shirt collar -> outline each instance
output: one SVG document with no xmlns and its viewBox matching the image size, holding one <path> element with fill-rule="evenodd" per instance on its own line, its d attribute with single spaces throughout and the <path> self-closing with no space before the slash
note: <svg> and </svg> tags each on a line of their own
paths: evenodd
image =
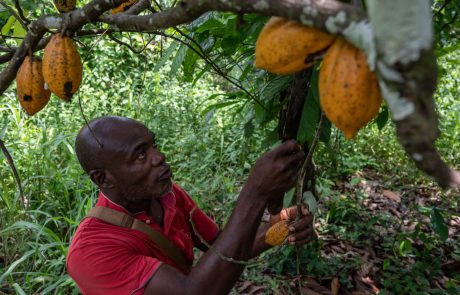
<svg viewBox="0 0 460 295">
<path fill-rule="evenodd" d="M 147 215 L 145 211 L 134 213 L 129 212 L 126 208 L 119 204 L 111 200 L 100 190 L 97 201 L 96 206 L 101 206 L 110 208 L 123 213 L 137 217 L 141 215 Z M 166 194 L 159 199 L 161 203 L 165 212 L 165 216 L 166 218 L 166 212 L 173 213 L 172 215 L 175 213 L 176 197 L 172 189 L 171 191 Z M 169 219 L 173 216 L 168 216 L 169 218 L 164 219 Z"/>
</svg>

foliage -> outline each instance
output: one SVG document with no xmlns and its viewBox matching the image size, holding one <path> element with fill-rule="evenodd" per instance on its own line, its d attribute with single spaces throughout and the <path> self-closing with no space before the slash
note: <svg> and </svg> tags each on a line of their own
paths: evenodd
<svg viewBox="0 0 460 295">
<path fill-rule="evenodd" d="M 176 39 L 146 34 L 115 33 L 114 37 L 130 46 L 133 50 L 100 36 L 96 38 L 79 38 L 80 52 L 84 61 L 84 82 L 71 104 L 66 104 L 53 97 L 48 106 L 34 117 L 29 118 L 21 110 L 12 88 L 0 100 L 0 138 L 5 141 L 22 178 L 27 202 L 27 209 L 22 208 L 10 169 L 1 155 L 0 173 L 0 290 L 7 293 L 30 294 L 34 293 L 77 294 L 77 289 L 65 271 L 65 258 L 70 240 L 80 220 L 95 201 L 96 189 L 82 171 L 76 161 L 73 146 L 75 134 L 85 122 L 81 112 L 89 119 L 108 114 L 128 116 L 146 123 L 157 135 L 159 146 L 167 155 L 175 174 L 175 178 L 195 199 L 204 210 L 222 225 L 226 220 L 245 177 L 256 157 L 277 141 L 276 124 L 278 112 L 285 104 L 284 92 L 290 85 L 293 77 L 272 75 L 252 67 L 255 39 L 267 18 L 254 15 L 244 15 L 243 19 L 229 13 L 208 13 L 186 26 L 166 30 L 165 34 Z M 382 293 L 413 294 L 427 290 L 433 294 L 443 292 L 430 284 L 441 276 L 448 276 L 444 291 L 454 295 L 460 284 L 459 273 L 447 274 L 442 270 L 442 261 L 460 261 L 459 239 L 449 236 L 449 221 L 459 217 L 458 200 L 450 194 L 432 190 L 438 202 L 426 206 L 416 205 L 410 208 L 418 214 L 408 218 L 416 226 L 412 229 L 381 237 L 377 228 L 397 226 L 387 211 L 372 211 L 364 205 L 373 195 L 361 187 L 365 171 L 379 171 L 381 187 L 402 191 L 434 186 L 407 159 L 396 138 L 385 106 L 376 120 L 360 132 L 356 141 L 345 141 L 340 132 L 327 123 L 321 134 L 321 142 L 314 156 L 318 171 L 317 188 L 320 196 L 319 229 L 321 236 L 334 235 L 335 241 L 366 247 L 374 237 L 379 243 L 377 249 L 385 259 L 377 264 Z M 460 50 L 458 38 L 458 8 L 454 1 L 438 1 L 434 3 L 440 73 L 437 97 L 441 134 L 437 146 L 449 164 L 459 167 L 460 107 L 458 92 Z M 361 261 L 357 255 L 325 254 L 328 240 L 324 239 L 311 244 L 300 252 L 302 273 L 319 277 L 339 276 L 342 286 L 353 287 L 347 275 L 359 268 Z M 266 283 L 273 287 L 282 285 L 283 275 L 296 275 L 295 248 L 282 246 L 264 254 L 256 266 L 249 266 L 243 278 Z M 302 142 L 311 143 L 320 115 L 317 91 L 317 67 L 314 72 L 298 138 Z M 4 10 L 0 10 L 2 34 L 20 38 L 23 34 L 17 27 L 17 22 Z M 25 1 L 24 7 L 32 18 L 55 9 L 45 1 L 36 6 L 34 1 Z M 269 269 L 270 276 L 260 275 L 263 269 Z M 14 47 L 20 39 L 5 42 Z"/>
</svg>

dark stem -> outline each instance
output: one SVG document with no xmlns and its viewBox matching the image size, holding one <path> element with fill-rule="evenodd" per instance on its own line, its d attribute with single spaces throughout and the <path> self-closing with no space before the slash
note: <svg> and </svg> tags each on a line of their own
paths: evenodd
<svg viewBox="0 0 460 295">
<path fill-rule="evenodd" d="M 16 182 L 19 190 L 20 199 L 21 199 L 22 206 L 26 209 L 26 207 L 24 195 L 20 177 L 18 173 L 13 160 L 2 139 L 0 139 L 0 148 L 8 162 L 8 163 L 11 168 Z"/>
</svg>

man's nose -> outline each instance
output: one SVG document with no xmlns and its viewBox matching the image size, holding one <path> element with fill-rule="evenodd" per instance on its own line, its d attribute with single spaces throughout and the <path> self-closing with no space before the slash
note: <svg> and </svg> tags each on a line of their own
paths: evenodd
<svg viewBox="0 0 460 295">
<path fill-rule="evenodd" d="M 160 152 L 155 150 L 153 154 L 152 161 L 151 160 L 152 166 L 158 166 L 162 165 L 165 161 L 165 155 Z"/>
</svg>

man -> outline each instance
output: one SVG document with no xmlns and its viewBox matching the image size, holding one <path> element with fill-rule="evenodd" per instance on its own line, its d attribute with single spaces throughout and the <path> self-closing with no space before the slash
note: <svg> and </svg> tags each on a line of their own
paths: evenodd
<svg viewBox="0 0 460 295">
<path fill-rule="evenodd" d="M 81 129 L 76 139 L 76 153 L 82 167 L 100 190 L 96 207 L 101 206 L 130 215 L 163 235 L 177 247 L 189 263 L 193 262 L 193 246 L 205 252 L 190 272 L 182 268 L 145 234 L 139 231 L 110 224 L 97 218 L 87 218 L 82 221 L 73 238 L 67 258 L 67 270 L 84 294 L 228 294 L 244 269 L 244 263 L 270 247 L 264 241 L 264 235 L 270 224 L 260 222 L 268 202 L 278 201 L 295 182 L 298 168 L 305 156 L 300 147 L 293 141 L 286 142 L 258 159 L 240 193 L 233 211 L 225 227 L 220 231 L 215 223 L 200 210 L 186 193 L 171 180 L 172 174 L 163 154 L 159 152 L 155 144 L 155 137 L 143 124 L 131 119 L 119 117 L 101 117 Z M 311 215 L 304 215 L 290 226 L 289 244 L 304 245 L 313 233 Z M 285 215 L 295 215 L 295 210 L 283 210 Z M 272 216 L 279 221 L 281 216 Z M 208 250 L 207 245 L 213 245 Z"/>
</svg>

